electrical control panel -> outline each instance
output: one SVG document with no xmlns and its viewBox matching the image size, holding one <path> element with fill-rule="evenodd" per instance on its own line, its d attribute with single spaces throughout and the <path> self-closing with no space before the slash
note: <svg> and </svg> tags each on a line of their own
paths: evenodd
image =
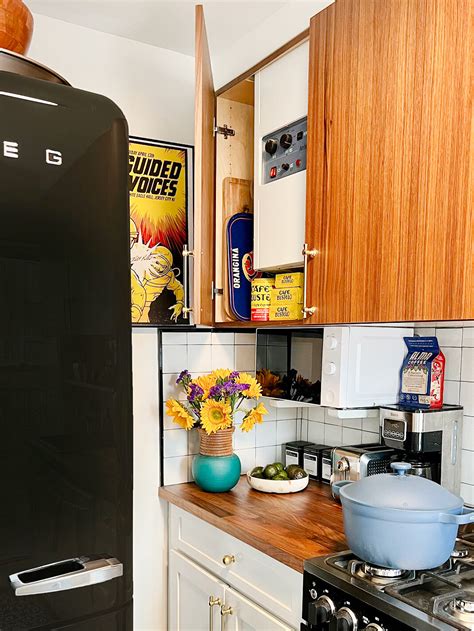
<svg viewBox="0 0 474 631">
<path fill-rule="evenodd" d="M 262 180 L 263 184 L 267 184 L 281 179 L 302 171 L 306 170 L 307 136 L 307 118 L 305 117 L 295 122 L 285 126 L 263 137 L 262 142 L 262 169 L 263 167 Z"/>
</svg>

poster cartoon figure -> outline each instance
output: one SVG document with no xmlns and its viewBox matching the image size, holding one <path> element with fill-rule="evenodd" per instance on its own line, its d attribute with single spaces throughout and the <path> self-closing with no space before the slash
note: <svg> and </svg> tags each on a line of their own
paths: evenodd
<svg viewBox="0 0 474 631">
<path fill-rule="evenodd" d="M 181 147 L 139 139 L 131 139 L 129 153 L 130 201 L 131 310 L 132 323 L 167 324 L 181 322 L 185 296 L 182 268 L 183 264 L 182 249 L 187 240 L 188 225 L 187 208 L 188 199 L 187 180 L 187 149 Z"/>
</svg>

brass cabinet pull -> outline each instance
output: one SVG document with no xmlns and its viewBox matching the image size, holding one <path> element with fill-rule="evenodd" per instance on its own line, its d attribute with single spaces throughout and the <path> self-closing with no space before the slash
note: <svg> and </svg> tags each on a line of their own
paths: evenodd
<svg viewBox="0 0 474 631">
<path fill-rule="evenodd" d="M 225 555 L 222 560 L 222 563 L 226 566 L 228 566 L 235 562 L 236 560 L 234 555 Z"/>
<path fill-rule="evenodd" d="M 221 606 L 222 602 L 221 598 L 217 597 L 215 597 L 211 595 L 208 602 L 209 606 L 209 631 L 213 631 L 213 610 L 214 606 Z"/>
<path fill-rule="evenodd" d="M 303 319 L 312 316 L 316 312 L 317 308 L 315 306 L 307 307 L 307 280 L 308 264 L 308 260 L 313 259 L 320 252 L 316 249 L 309 249 L 308 243 L 305 243 L 303 249 L 302 253 L 304 258 L 304 276 L 303 283 L 304 281 L 303 296 Z"/>
<path fill-rule="evenodd" d="M 184 296 L 184 304 L 182 312 L 183 319 L 187 320 L 189 317 L 189 313 L 193 312 L 193 307 L 189 305 L 188 289 L 189 275 L 189 257 L 194 256 L 194 252 L 188 249 L 188 244 L 184 244 L 182 252 L 183 260 L 183 274 Z"/>
<path fill-rule="evenodd" d="M 228 616 L 233 615 L 233 610 L 231 606 L 227 606 L 223 605 L 221 607 L 221 631 L 225 630 L 224 629 L 225 621 L 225 616 Z"/>
</svg>

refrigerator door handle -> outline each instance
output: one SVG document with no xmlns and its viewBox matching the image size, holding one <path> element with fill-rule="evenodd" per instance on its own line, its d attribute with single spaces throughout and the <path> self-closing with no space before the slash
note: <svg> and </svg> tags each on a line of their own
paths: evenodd
<svg viewBox="0 0 474 631">
<path fill-rule="evenodd" d="M 10 582 L 16 596 L 20 596 L 49 593 L 78 588 L 108 581 L 123 575 L 123 565 L 118 559 L 107 556 L 82 557 L 73 558 L 45 565 L 20 572 L 9 576 Z"/>
</svg>

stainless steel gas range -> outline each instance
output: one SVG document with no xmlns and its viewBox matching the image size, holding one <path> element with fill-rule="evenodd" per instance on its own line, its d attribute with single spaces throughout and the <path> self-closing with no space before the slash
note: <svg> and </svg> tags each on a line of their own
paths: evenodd
<svg viewBox="0 0 474 631">
<path fill-rule="evenodd" d="M 355 557 L 350 551 L 306 561 L 304 568 L 303 623 L 301 628 L 320 631 L 429 631 L 474 630 L 474 543 L 470 538 L 458 539 L 451 559 L 442 567 L 429 571 L 415 571 L 393 570 L 370 565 Z"/>
</svg>

